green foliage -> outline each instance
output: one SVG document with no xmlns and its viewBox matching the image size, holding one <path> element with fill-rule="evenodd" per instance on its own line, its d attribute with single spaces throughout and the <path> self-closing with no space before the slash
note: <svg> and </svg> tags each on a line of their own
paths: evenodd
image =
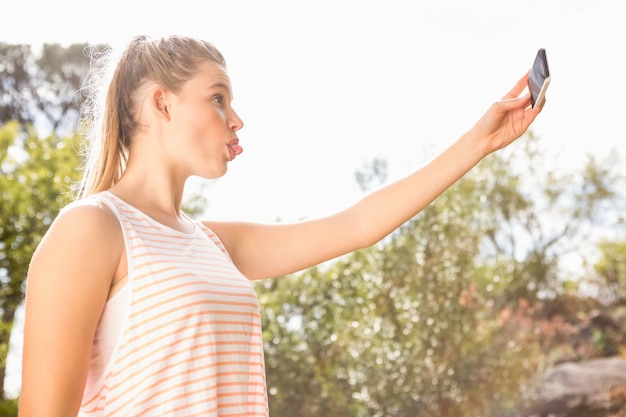
<svg viewBox="0 0 626 417">
<path fill-rule="evenodd" d="M 613 242 L 605 241 L 600 244 L 600 249 L 601 255 L 600 259 L 595 266 L 595 270 L 601 279 L 600 286 L 603 290 L 604 296 L 611 300 L 617 300 L 626 301 L 626 241 L 622 242 Z"/>
<path fill-rule="evenodd" d="M 0 416 L 5 417 L 18 417 L 18 400 L 14 399 L 4 400 L 0 399 Z"/>
<path fill-rule="evenodd" d="M 554 359 L 549 350 L 563 347 L 558 341 L 568 339 L 564 331 L 575 333 L 579 323 L 563 322 L 559 306 L 547 317 L 545 300 L 548 295 L 571 293 L 570 280 L 563 280 L 558 256 L 569 251 L 569 242 L 583 226 L 597 224 L 594 214 L 600 204 L 608 204 L 616 193 L 611 186 L 597 192 L 607 172 L 591 177 L 585 194 L 566 187 L 566 175 L 529 176 L 534 179 L 549 178 L 549 184 L 530 184 L 517 173 L 543 166 L 535 137 L 530 137 L 520 156 L 505 153 L 488 158 L 412 220 L 377 245 L 293 276 L 259 283 L 257 289 L 264 314 L 264 336 L 270 403 L 273 416 L 307 415 L 312 416 L 343 415 L 358 416 L 512 416 L 538 374 Z M 586 206 L 554 204 L 569 195 L 586 200 Z M 564 220 L 556 229 L 544 211 L 549 206 Z M 588 340 L 586 354 L 592 354 L 605 339 Z M 360 175 L 369 184 L 378 173 Z M 587 169 L 582 175 L 598 171 Z"/>
<path fill-rule="evenodd" d="M 70 198 L 69 192 L 70 186 L 78 177 L 77 168 L 79 164 L 79 158 L 75 150 L 80 144 L 78 137 L 59 138 L 53 135 L 45 138 L 39 138 L 33 130 L 27 134 L 21 133 L 18 124 L 13 121 L 0 128 L 0 198 L 3 204 L 0 218 L 0 369 L 5 367 L 10 333 L 14 320 L 15 311 L 23 299 L 23 288 L 30 259 L 36 247 L 59 210 Z"/>
<path fill-rule="evenodd" d="M 206 209 L 208 205 L 208 201 L 205 196 L 205 192 L 206 188 L 200 183 L 194 190 L 191 194 L 184 196 L 181 209 L 192 218 L 199 218 L 203 214 Z"/>
<path fill-rule="evenodd" d="M 615 227 L 623 200 L 621 190 L 625 185 L 623 177 L 609 167 L 618 166 L 619 155 L 611 152 L 603 162 L 591 156 L 580 171 L 559 172 L 555 165 L 547 162 L 539 140 L 530 133 L 528 138 L 512 149 L 510 155 L 505 152 L 488 161 L 488 169 L 476 171 L 489 193 L 485 193 L 483 198 L 491 202 L 484 212 L 489 218 L 487 238 L 478 266 L 479 274 L 487 278 L 481 283 L 488 287 L 493 294 L 505 300 L 525 299 L 534 302 L 546 297 L 551 297 L 563 291 L 574 291 L 578 289 L 574 283 L 581 277 L 572 275 L 572 271 L 563 267 L 563 260 L 570 256 L 585 257 L 593 245 L 593 241 L 602 230 Z"/>
<path fill-rule="evenodd" d="M 409 415 L 464 415 L 462 409 L 485 411 L 486 395 L 496 380 L 501 393 L 506 386 L 517 391 L 518 381 L 500 377 L 502 352 L 506 352 L 506 342 L 495 343 L 500 326 L 494 325 L 491 310 L 474 303 L 473 261 L 477 254 L 482 233 L 481 209 L 485 203 L 475 196 L 483 190 L 470 180 L 461 182 L 379 246 L 357 252 L 339 260 L 325 272 L 317 267 L 298 276 L 267 283 L 259 291 L 266 318 L 266 351 L 272 413 L 276 415 L 341 415 L 364 416 Z M 477 403 L 473 409 L 466 406 L 472 402 Z"/>
</svg>

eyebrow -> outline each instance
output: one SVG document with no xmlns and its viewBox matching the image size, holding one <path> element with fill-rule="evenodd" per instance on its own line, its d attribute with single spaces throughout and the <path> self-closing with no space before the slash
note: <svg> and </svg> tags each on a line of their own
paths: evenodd
<svg viewBox="0 0 626 417">
<path fill-rule="evenodd" d="M 231 91 L 229 84 L 225 83 L 220 81 L 210 85 L 209 88 L 210 89 L 221 89 L 219 88 L 226 90 L 230 93 Z"/>
<path fill-rule="evenodd" d="M 218 89 L 222 89 L 226 91 L 232 100 L 233 98 L 233 94 L 232 92 L 229 84 L 221 81 L 211 84 L 208 88 L 208 90 Z"/>
</svg>

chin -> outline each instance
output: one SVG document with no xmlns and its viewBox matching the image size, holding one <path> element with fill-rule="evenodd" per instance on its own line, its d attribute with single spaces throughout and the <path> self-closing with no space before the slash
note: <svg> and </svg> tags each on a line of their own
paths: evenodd
<svg viewBox="0 0 626 417">
<path fill-rule="evenodd" d="M 197 176 L 204 179 L 211 180 L 217 179 L 223 177 L 227 172 L 227 167 L 225 166 L 223 170 L 218 171 L 214 170 L 201 173 L 197 174 L 196 176 Z"/>
</svg>

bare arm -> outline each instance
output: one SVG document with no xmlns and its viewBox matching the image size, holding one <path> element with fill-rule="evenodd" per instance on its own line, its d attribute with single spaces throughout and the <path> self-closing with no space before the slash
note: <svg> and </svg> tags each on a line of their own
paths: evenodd
<svg viewBox="0 0 626 417">
<path fill-rule="evenodd" d="M 81 206 L 71 208 L 59 215 L 34 253 L 29 269 L 26 293 L 26 306 L 22 371 L 22 389 L 20 397 L 19 412 L 20 417 L 35 416 L 77 416 L 86 379 L 92 343 L 97 323 L 105 305 L 112 280 L 119 265 L 123 244 L 120 226 L 112 213 L 107 209 L 94 206 Z"/>
<path fill-rule="evenodd" d="M 251 279 L 267 278 L 297 271 L 355 250 L 374 244 L 418 213 L 477 164 L 485 156 L 508 145 L 523 134 L 541 110 L 529 108 L 530 96 L 518 97 L 526 86 L 526 74 L 503 99 L 493 104 L 478 122 L 464 135 L 430 162 L 412 174 L 370 194 L 346 210 L 325 218 L 292 224 L 264 225 L 245 223 L 207 223 L 221 238 L 239 269 Z"/>
</svg>

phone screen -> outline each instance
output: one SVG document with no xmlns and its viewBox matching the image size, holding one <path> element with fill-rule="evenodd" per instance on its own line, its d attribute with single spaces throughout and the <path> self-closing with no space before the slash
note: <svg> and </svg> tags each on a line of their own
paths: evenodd
<svg viewBox="0 0 626 417">
<path fill-rule="evenodd" d="M 551 79 L 545 49 L 541 48 L 538 51 L 528 78 L 528 87 L 531 94 L 531 100 L 532 106 L 541 105 L 544 99 L 546 91 Z"/>
</svg>

